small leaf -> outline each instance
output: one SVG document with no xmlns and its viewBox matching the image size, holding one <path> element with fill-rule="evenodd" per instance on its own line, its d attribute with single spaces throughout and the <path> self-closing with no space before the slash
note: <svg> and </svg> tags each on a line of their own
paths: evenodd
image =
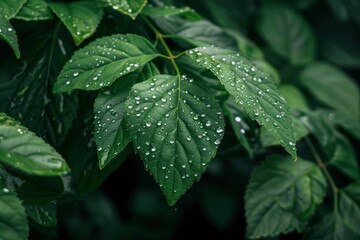
<svg viewBox="0 0 360 240">
<path fill-rule="evenodd" d="M 29 232 L 25 210 L 21 203 L 20 198 L 16 197 L 15 193 L 11 192 L 6 188 L 0 187 L 0 210 L 1 208 L 0 215 L 0 239 L 5 240 L 27 240 Z"/>
<path fill-rule="evenodd" d="M 13 50 L 17 58 L 20 58 L 20 53 L 19 48 L 18 41 L 15 30 L 14 29 L 11 25 L 9 21 L 8 21 L 0 15 L 0 39 L 2 39 L 7 43 L 8 43 Z"/>
<path fill-rule="evenodd" d="M 49 7 L 45 1 L 43 0 L 27 0 L 23 7 L 20 10 L 17 14 L 15 18 L 24 20 L 28 21 L 33 20 L 45 20 L 52 19 L 53 17 L 52 12 L 51 12 Z"/>
<path fill-rule="evenodd" d="M 70 171 L 65 161 L 53 148 L 27 129 L 11 118 L 3 114 L 0 114 L 0 160 L 3 162 L 28 173 L 47 176 L 54 176 L 64 174 Z"/>
<path fill-rule="evenodd" d="M 250 128 L 246 122 L 244 121 L 243 114 L 240 109 L 239 105 L 235 102 L 233 98 L 228 98 L 225 102 L 223 106 L 224 111 L 226 114 L 230 122 L 232 128 L 235 135 L 250 157 L 251 158 L 253 158 L 253 149 L 252 149 L 247 137 L 245 136 L 246 132 L 250 130 Z"/>
<path fill-rule="evenodd" d="M 110 6 L 114 9 L 120 12 L 129 16 L 133 19 L 135 19 L 139 13 L 140 13 L 147 3 L 147 0 L 107 0 Z"/>
<path fill-rule="evenodd" d="M 310 110 L 306 102 L 305 96 L 302 93 L 299 89 L 292 85 L 288 84 L 289 85 L 281 85 L 279 88 L 280 93 L 284 98 L 290 107 L 291 108 L 297 109 L 303 111 L 307 112 L 306 111 Z"/>
<path fill-rule="evenodd" d="M 129 138 L 123 118 L 124 118 L 125 102 L 129 94 L 131 88 L 135 82 L 138 74 L 132 74 L 133 76 L 128 75 L 126 79 L 122 79 L 118 81 L 109 89 L 107 89 L 99 93 L 94 106 L 95 122 L 95 140 L 98 148 L 99 166 L 101 169 L 123 150 L 129 142 Z"/>
<path fill-rule="evenodd" d="M 8 20 L 12 18 L 16 15 L 27 0 L 15 0 L 17 1 L 11 0 L 1 0 L 0 3 L 0 17 L 4 18 L 4 19 Z"/>
<path fill-rule="evenodd" d="M 266 160 L 258 167 L 254 171 L 246 190 L 245 199 L 246 220 L 248 224 L 247 231 L 247 235 L 251 238 L 258 238 L 268 236 L 274 236 L 283 233 L 287 233 L 296 229 L 299 231 L 303 230 L 307 222 L 314 213 L 316 208 L 322 201 L 326 193 L 326 180 L 319 167 L 312 162 L 300 159 L 295 163 L 289 161 L 288 157 L 277 155 L 273 155 Z"/>
<path fill-rule="evenodd" d="M 271 46 L 273 50 L 281 56 L 286 58 L 294 65 L 301 65 L 312 61 L 315 57 L 316 51 L 315 36 L 310 26 L 302 16 L 294 10 L 286 5 L 270 3 L 271 4 L 264 4 L 260 11 L 259 20 L 257 24 L 257 30 L 264 40 Z"/>
<path fill-rule="evenodd" d="M 75 89 L 92 90 L 96 90 L 110 85 L 120 77 L 136 70 L 140 68 L 148 62 L 157 57 L 160 56 L 156 51 L 150 42 L 141 36 L 129 34 L 125 35 L 116 34 L 111 36 L 100 38 L 81 49 L 76 52 L 68 63 L 66 63 L 58 78 L 58 81 L 55 83 L 54 92 L 61 92 L 70 91 Z"/>
<path fill-rule="evenodd" d="M 194 62 L 212 71 L 220 80 L 224 85 L 226 89 L 235 99 L 235 100 L 251 118 L 256 120 L 260 124 L 264 126 L 295 160 L 296 158 L 296 153 L 294 132 L 288 106 L 285 101 L 280 95 L 276 87 L 270 77 L 261 71 L 239 54 L 229 50 L 211 47 L 204 47 L 191 50 L 187 52 Z"/>
<path fill-rule="evenodd" d="M 191 79 L 180 79 L 176 76 L 164 75 L 158 75 L 144 82 L 134 85 L 127 102 L 127 112 L 126 119 L 129 126 L 130 136 L 133 141 L 135 149 L 143 160 L 146 167 L 154 177 L 159 184 L 169 204 L 174 205 L 181 195 L 198 180 L 215 154 L 224 132 L 224 122 L 221 109 L 210 94 Z"/>
<path fill-rule="evenodd" d="M 349 76 L 348 76 L 339 69 L 325 63 L 313 63 L 304 69 L 300 76 L 300 82 L 313 96 L 323 103 L 356 120 L 360 120 L 360 91 L 354 80 Z"/>
<path fill-rule="evenodd" d="M 44 204 L 24 204 L 25 206 L 26 212 L 29 217 L 39 224 L 45 227 L 54 227 L 57 225 L 56 202 L 54 202 L 56 201 Z"/>
<path fill-rule="evenodd" d="M 190 20 L 200 20 L 201 18 L 194 10 L 189 7 L 175 8 L 177 7 L 171 6 L 165 6 L 157 7 L 149 6 L 145 6 L 141 14 L 148 16 L 155 17 L 167 17 L 177 15 L 183 16 L 186 18 Z"/>
<path fill-rule="evenodd" d="M 76 45 L 81 44 L 84 40 L 88 38 L 95 32 L 98 25 L 102 17 L 103 11 L 98 5 L 96 1 L 79 1 L 71 3 L 48 3 L 54 13 L 58 16 L 65 25 L 70 32 L 74 40 Z"/>
</svg>

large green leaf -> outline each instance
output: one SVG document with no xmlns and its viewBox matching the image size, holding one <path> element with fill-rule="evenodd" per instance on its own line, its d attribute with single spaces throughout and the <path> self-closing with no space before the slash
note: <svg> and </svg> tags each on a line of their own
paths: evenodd
<svg viewBox="0 0 360 240">
<path fill-rule="evenodd" d="M 31 33 L 22 39 L 21 44 L 23 48 L 21 60 L 17 60 L 13 57 L 9 57 L 4 64 L 0 65 L 0 111 L 5 113 L 19 120 L 32 131 L 55 147 L 59 146 L 72 123 L 72 121 L 76 114 L 77 102 L 76 96 L 65 94 L 52 94 L 53 84 L 63 65 L 69 58 L 73 51 L 73 46 L 69 37 L 61 30 L 60 25 L 54 26 L 52 22 L 43 21 L 36 24 L 37 29 L 33 29 Z"/>
<path fill-rule="evenodd" d="M 96 1 L 76 1 L 78 2 L 66 3 L 50 3 L 49 5 L 55 14 L 59 17 L 66 27 L 70 32 L 74 40 L 76 45 L 81 44 L 84 40 L 88 38 L 95 32 L 98 25 L 102 17 L 103 12 L 99 5 L 98 5 Z"/>
<path fill-rule="evenodd" d="M 293 9 L 285 5 L 279 4 L 271 3 L 269 4 L 264 4 L 260 11 L 259 19 L 257 23 L 257 29 L 262 38 L 270 45 L 273 50 L 281 56 L 287 59 L 294 65 L 298 65 L 305 64 L 312 61 L 315 57 L 316 51 L 315 37 L 309 25 L 303 17 Z"/>
<path fill-rule="evenodd" d="M 15 30 L 14 29 L 11 25 L 9 21 L 4 18 L 0 15 L 0 39 L 2 39 L 10 45 L 10 46 L 13 50 L 17 58 L 20 58 L 20 52 L 19 48 L 18 41 Z"/>
<path fill-rule="evenodd" d="M 226 89 L 235 99 L 235 100 L 249 116 L 270 131 L 276 140 L 278 140 L 285 149 L 296 160 L 296 153 L 294 132 L 288 106 L 285 101 L 280 95 L 271 78 L 257 68 L 246 59 L 239 54 L 232 51 L 213 47 L 203 47 L 187 51 L 187 54 L 192 58 L 194 62 L 212 71 L 220 80 L 224 85 Z"/>
<path fill-rule="evenodd" d="M 114 9 L 121 12 L 122 13 L 128 15 L 133 19 L 135 19 L 137 16 L 142 10 L 147 3 L 147 0 L 107 0 L 110 6 Z"/>
<path fill-rule="evenodd" d="M 142 70 L 140 75 L 138 71 L 127 75 L 125 79 L 121 79 L 113 84 L 110 89 L 105 89 L 99 93 L 94 105 L 95 123 L 95 140 L 98 148 L 99 166 L 101 169 L 126 147 L 129 142 L 129 135 L 126 129 L 125 121 L 123 121 L 125 108 L 125 102 L 129 94 L 131 87 L 137 82 L 141 82 L 141 79 L 146 80 L 146 75 L 154 76 L 153 73 L 156 75 L 160 74 L 154 65 L 146 64 Z"/>
<path fill-rule="evenodd" d="M 54 176 L 64 174 L 70 171 L 64 159 L 48 144 L 31 132 L 14 120 L 4 114 L 0 114 L 0 161 L 1 161 L 23 171 L 39 175 Z"/>
<path fill-rule="evenodd" d="M 303 111 L 308 111 L 309 109 L 308 105 L 307 105 L 305 97 L 299 89 L 292 85 L 288 84 L 289 85 L 281 85 L 279 88 L 280 94 L 283 96 L 290 107 L 291 108 Z"/>
<path fill-rule="evenodd" d="M 73 56 L 69 62 L 67 62 L 60 74 L 55 85 L 54 91 L 59 92 L 71 91 L 75 89 L 94 90 L 109 86 L 117 79 L 122 76 L 134 71 L 138 69 L 159 55 L 150 42 L 141 36 L 131 34 L 123 35 L 117 34 L 110 36 L 101 38 L 91 43 L 85 47 L 77 51 Z"/>
<path fill-rule="evenodd" d="M 24 207 L 22 205 L 20 200 L 16 197 L 15 193 L 6 188 L 3 188 L 3 186 L 0 186 L 0 210 L 1 208 L 0 215 L 0 239 L 5 240 L 28 240 L 28 231 L 27 219 Z"/>
<path fill-rule="evenodd" d="M 1 0 L 0 3 L 0 16 L 8 20 L 14 17 L 18 12 L 27 0 L 15 0 L 17 1 L 11 0 Z"/>
<path fill-rule="evenodd" d="M 252 238 L 258 238 L 268 236 L 274 236 L 283 233 L 287 233 L 296 229 L 299 231 L 303 230 L 307 222 L 314 213 L 316 208 L 322 201 L 326 193 L 326 180 L 319 167 L 312 162 L 300 159 L 296 163 L 289 161 L 288 157 L 277 155 L 273 155 L 266 160 L 258 167 L 254 171 L 246 190 L 245 199 L 246 220 L 248 224 L 247 229 L 248 236 Z"/>
<path fill-rule="evenodd" d="M 344 73 L 339 69 L 325 63 L 313 63 L 303 70 L 300 76 L 300 83 L 316 98 L 323 103 L 350 117 L 354 118 L 356 120 L 360 120 L 360 92 L 358 87 L 352 78 Z"/>
<path fill-rule="evenodd" d="M 26 21 L 35 20 L 46 20 L 51 19 L 54 17 L 53 16 L 50 9 L 47 4 L 44 0 L 27 0 L 23 7 L 20 10 L 16 16 L 17 19 L 28 20 Z"/>
<path fill-rule="evenodd" d="M 174 205 L 179 198 L 194 182 L 199 180 L 211 160 L 214 156 L 224 134 L 224 122 L 221 109 L 209 92 L 199 86 L 194 80 L 167 75 L 158 75 L 144 82 L 134 85 L 127 102 L 127 112 L 126 119 L 129 126 L 130 136 L 134 143 L 135 150 L 139 153 L 145 164 L 145 168 L 149 170 L 159 184 L 169 204 Z"/>
<path fill-rule="evenodd" d="M 24 204 L 26 211 L 27 215 L 36 222 L 41 225 L 45 227 L 55 227 L 57 224 L 56 207 L 56 203 L 54 200 L 54 202 L 42 204 Z"/>
<path fill-rule="evenodd" d="M 360 238 L 360 182 L 358 181 L 356 182 L 351 184 L 345 188 L 340 191 L 339 198 L 339 214 L 343 220 L 346 225 Z"/>
</svg>

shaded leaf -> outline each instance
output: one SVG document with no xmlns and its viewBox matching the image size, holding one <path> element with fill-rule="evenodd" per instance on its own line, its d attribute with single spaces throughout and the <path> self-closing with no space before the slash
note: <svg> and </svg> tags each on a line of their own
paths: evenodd
<svg viewBox="0 0 360 240">
<path fill-rule="evenodd" d="M 13 50 L 17 58 L 20 58 L 20 52 L 19 48 L 18 41 L 15 30 L 14 29 L 11 25 L 9 21 L 8 21 L 0 15 L 0 39 L 2 39 L 7 43 L 8 43 Z"/>
<path fill-rule="evenodd" d="M 73 50 L 73 45 L 68 43 L 72 41 L 61 30 L 60 25 L 55 26 L 50 22 L 38 22 L 35 28 L 31 33 L 22 39 L 21 44 L 23 49 L 21 61 L 10 57 L 0 68 L 0 110 L 19 120 L 32 131 L 55 147 L 59 146 L 72 123 L 72 121 L 76 114 L 77 104 L 77 97 L 74 95 L 52 93 L 53 84 L 63 65 L 69 58 Z M 34 42 L 36 42 L 36 46 L 34 48 Z"/>
<path fill-rule="evenodd" d="M 136 70 L 140 68 L 148 62 L 160 55 L 158 54 L 150 42 L 141 36 L 131 34 L 123 35 L 117 34 L 111 36 L 100 38 L 74 53 L 70 61 L 66 63 L 58 78 L 53 91 L 60 92 L 71 91 L 75 89 L 92 90 L 96 90 L 110 85 L 120 77 Z"/>
<path fill-rule="evenodd" d="M 223 136 L 224 130 L 224 121 L 222 117 L 221 109 L 209 92 L 202 88 L 194 81 L 190 79 L 167 75 L 157 75 L 146 81 L 133 86 L 127 104 L 127 112 L 126 119 L 129 126 L 130 136 L 134 143 L 135 151 L 137 151 L 144 162 L 145 168 L 149 170 L 159 184 L 169 204 L 174 205 L 181 195 L 185 193 L 192 184 L 200 179 L 201 174 L 205 171 L 208 164 L 214 156 Z"/>
<path fill-rule="evenodd" d="M 312 61 L 315 57 L 316 51 L 315 36 L 310 26 L 302 16 L 293 9 L 282 4 L 268 3 L 263 5 L 260 11 L 259 20 L 257 23 L 257 31 L 272 49 L 281 56 L 289 60 L 294 65 L 301 65 Z"/>
<path fill-rule="evenodd" d="M 360 92 L 358 87 L 350 76 L 348 76 L 339 69 L 326 63 L 312 63 L 300 74 L 300 83 L 316 98 L 323 103 L 357 120 L 360 120 Z"/>
<path fill-rule="evenodd" d="M 211 47 L 203 47 L 187 51 L 187 53 L 192 59 L 196 63 L 212 71 L 220 80 L 224 85 L 226 89 L 235 99 L 235 100 L 248 115 L 266 128 L 294 159 L 296 159 L 296 153 L 294 132 L 290 115 L 289 109 L 285 101 L 280 95 L 271 78 L 260 70 L 239 54 L 229 50 Z"/>
<path fill-rule="evenodd" d="M 147 0 L 107 0 L 109 5 L 114 9 L 121 12 L 122 13 L 128 15 L 133 19 L 135 19 L 139 13 L 140 13 L 147 3 Z"/>
<path fill-rule="evenodd" d="M 305 112 L 309 110 L 309 108 L 306 102 L 305 96 L 302 93 L 299 89 L 292 85 L 288 84 L 289 85 L 281 85 L 279 88 L 280 93 L 284 98 L 290 107 L 298 110 L 305 111 Z"/>
<path fill-rule="evenodd" d="M 161 7 L 146 6 L 141 13 L 144 15 L 154 17 L 165 17 L 177 15 L 183 16 L 188 19 L 191 20 L 200 20 L 201 18 L 194 10 L 188 7 L 177 8 L 174 6 L 159 6 Z"/>
<path fill-rule="evenodd" d="M 103 11 L 98 5 L 96 1 L 76 1 L 78 2 L 66 3 L 48 3 L 53 12 L 59 17 L 66 27 L 70 32 L 73 38 L 76 45 L 81 44 L 84 40 L 88 38 L 95 32 L 98 25 L 102 17 Z"/>
<path fill-rule="evenodd" d="M 48 176 L 54 176 L 64 174 L 70 171 L 64 159 L 48 144 L 31 132 L 6 115 L 0 113 L 0 160 L 5 163 L 23 171 L 34 174 Z"/>
<path fill-rule="evenodd" d="M 36 222 L 41 225 L 45 227 L 53 227 L 57 225 L 56 203 L 55 201 L 54 202 L 43 204 L 24 204 L 26 211 L 27 215 Z"/>
<path fill-rule="evenodd" d="M 20 19 L 28 21 L 33 20 L 46 20 L 51 19 L 54 17 L 53 16 L 48 5 L 47 4 L 44 0 L 27 0 L 23 7 L 19 11 L 16 16 L 17 19 Z"/>
<path fill-rule="evenodd" d="M 295 163 L 291 162 L 288 157 L 277 155 L 273 155 L 266 160 L 258 167 L 254 171 L 246 190 L 245 199 L 246 220 L 248 224 L 247 229 L 247 235 L 252 238 L 256 238 L 268 236 L 274 236 L 283 233 L 287 233 L 294 230 L 302 231 L 307 222 L 314 213 L 317 206 L 322 202 L 326 192 L 326 180 L 319 167 L 312 162 L 300 159 Z"/>
<path fill-rule="evenodd" d="M 29 232 L 25 210 L 20 201 L 13 192 L 9 192 L 9 190 L 4 188 L 0 186 L 1 189 L 0 194 L 0 239 L 5 240 L 28 240 L 28 232 Z"/>
</svg>

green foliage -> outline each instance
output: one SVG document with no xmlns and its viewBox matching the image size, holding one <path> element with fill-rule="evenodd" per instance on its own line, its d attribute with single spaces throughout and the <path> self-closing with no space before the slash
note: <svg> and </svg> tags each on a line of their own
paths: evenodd
<svg viewBox="0 0 360 240">
<path fill-rule="evenodd" d="M 0 239 L 81 239 L 92 240 L 185 238 L 184 233 L 191 227 L 212 238 L 232 238 L 236 228 L 236 238 L 266 239 L 293 236 L 305 239 L 360 239 L 360 170 L 358 161 L 360 134 L 360 95 L 359 84 L 360 54 L 359 5 L 356 1 L 276 0 L 212 0 L 66 0 L 22 0 L 16 1 L 2 0 L 0 7 Z M 216 228 L 200 228 L 207 221 Z"/>
</svg>

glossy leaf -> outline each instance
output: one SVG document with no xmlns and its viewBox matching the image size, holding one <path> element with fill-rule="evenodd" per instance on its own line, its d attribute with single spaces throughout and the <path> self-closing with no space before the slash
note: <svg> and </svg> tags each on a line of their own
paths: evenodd
<svg viewBox="0 0 360 240">
<path fill-rule="evenodd" d="M 110 6 L 114 9 L 121 12 L 122 13 L 128 15 L 133 19 L 135 19 L 139 13 L 140 13 L 147 3 L 147 0 L 107 0 Z"/>
<path fill-rule="evenodd" d="M 226 89 L 235 99 L 235 100 L 248 115 L 266 128 L 294 159 L 296 159 L 296 153 L 294 132 L 290 115 L 289 109 L 285 101 L 280 95 L 271 78 L 266 74 L 257 68 L 246 59 L 239 54 L 229 50 L 211 47 L 204 47 L 191 50 L 187 52 L 194 62 L 212 71 L 220 80 L 224 85 Z"/>
<path fill-rule="evenodd" d="M 360 182 L 358 181 L 351 184 L 346 187 L 341 191 L 340 190 L 339 203 L 339 214 L 343 220 L 346 225 L 359 237 L 360 237 Z"/>
<path fill-rule="evenodd" d="M 155 58 L 159 55 L 150 42 L 141 36 L 131 34 L 123 35 L 117 34 L 111 36 L 100 38 L 81 49 L 76 52 L 75 53 L 69 62 L 67 62 L 61 72 L 55 85 L 54 91 L 59 92 L 71 91 L 75 89 L 92 90 L 96 90 L 110 85 L 120 77 L 136 70 L 140 68 L 148 62 Z"/>
<path fill-rule="evenodd" d="M 61 30 L 60 25 L 55 26 L 50 22 L 45 21 L 37 23 L 37 29 L 33 29 L 32 33 L 22 39 L 21 43 L 23 50 L 21 61 L 14 58 L 8 58 L 5 63 L 0 66 L 0 111 L 5 113 L 19 120 L 32 131 L 55 147 L 59 146 L 64 138 L 76 114 L 77 104 L 77 99 L 75 95 L 61 94 L 53 94 L 52 90 L 55 80 L 63 65 L 69 58 L 73 51 L 73 46 L 70 44 L 72 39 L 68 39 L 66 34 Z M 34 42 L 38 43 L 34 48 Z"/>
<path fill-rule="evenodd" d="M 287 233 L 294 230 L 302 231 L 307 222 L 314 213 L 317 206 L 322 202 L 326 192 L 326 180 L 319 167 L 312 162 L 300 159 L 295 163 L 290 161 L 288 157 L 284 157 L 279 155 L 273 155 L 266 160 L 258 167 L 254 171 L 246 190 L 245 199 L 246 220 L 248 224 L 247 229 L 247 235 L 252 238 L 257 238 L 277 235 L 281 233 Z"/>
<path fill-rule="evenodd" d="M 11 192 L 7 189 L 1 186 L 0 195 L 0 239 L 5 240 L 24 240 L 28 239 L 28 232 L 29 232 L 25 210 L 21 203 L 20 199 L 16 196 L 14 192 Z"/>
<path fill-rule="evenodd" d="M 6 115 L 2 114 L 0 116 L 0 160 L 5 163 L 23 171 L 34 174 L 48 176 L 54 176 L 64 174 L 70 171 L 64 159 L 48 144 L 31 132 Z"/>
<path fill-rule="evenodd" d="M 144 15 L 154 17 L 167 17 L 177 15 L 183 16 L 188 19 L 193 20 L 200 20 L 201 18 L 194 10 L 188 7 L 177 8 L 173 6 L 162 6 L 158 7 L 146 6 L 141 13 Z"/>
<path fill-rule="evenodd" d="M 124 149 L 129 142 L 129 137 L 123 118 L 124 118 L 125 102 L 129 94 L 131 88 L 135 82 L 136 78 L 132 78 L 128 75 L 127 79 L 121 80 L 115 83 L 111 88 L 99 93 L 94 106 L 95 122 L 95 139 L 97 146 L 99 161 L 99 167 L 102 168 Z"/>
<path fill-rule="evenodd" d="M 257 24 L 257 28 L 258 32 L 261 36 L 274 51 L 291 62 L 294 65 L 301 65 L 310 62 L 315 58 L 316 50 L 315 37 L 309 25 L 301 15 L 291 8 L 286 6 L 286 5 L 270 3 L 271 4 L 264 4 L 260 11 L 259 20 Z"/>
<path fill-rule="evenodd" d="M 71 3 L 50 3 L 49 5 L 54 13 L 59 17 L 66 27 L 70 32 L 73 38 L 76 45 L 81 44 L 84 40 L 88 38 L 95 32 L 98 25 L 102 17 L 103 11 L 98 5 L 96 1 L 79 1 Z"/>
<path fill-rule="evenodd" d="M 0 15 L 0 39 L 2 39 L 7 43 L 8 43 L 13 50 L 17 58 L 20 58 L 20 52 L 19 48 L 18 41 L 15 30 L 14 29 L 10 23 L 9 21 L 8 21 Z"/>
<path fill-rule="evenodd" d="M 176 76 L 164 75 L 158 75 L 144 82 L 134 85 L 127 102 L 127 112 L 126 119 L 129 126 L 130 136 L 133 141 L 135 149 L 143 160 L 146 167 L 154 177 L 159 184 L 169 204 L 174 205 L 181 195 L 185 193 L 192 184 L 200 179 L 201 174 L 205 171 L 208 164 L 214 156 L 223 136 L 224 130 L 224 122 L 220 108 L 208 91 L 202 88 L 193 79 L 180 79 Z"/>
<path fill-rule="evenodd" d="M 3 0 L 1 1 L 0 2 L 0 16 L 7 20 L 8 20 L 14 17 L 18 12 L 27 0 L 15 0 L 17 1 L 11 0 Z"/>
<path fill-rule="evenodd" d="M 50 202 L 52 203 L 40 204 L 25 204 L 25 207 L 27 215 L 36 222 L 41 225 L 45 227 L 53 227 L 57 225 L 56 203 L 57 202 Z"/>
<path fill-rule="evenodd" d="M 44 0 L 27 0 L 16 16 L 17 19 L 20 19 L 28 21 L 33 20 L 46 20 L 54 18 L 49 7 L 47 4 Z"/>
<path fill-rule="evenodd" d="M 357 120 L 360 120 L 360 90 L 352 78 L 344 73 L 339 69 L 325 63 L 313 63 L 306 68 L 300 75 L 300 82 L 313 96 L 323 103 Z"/>
</svg>

